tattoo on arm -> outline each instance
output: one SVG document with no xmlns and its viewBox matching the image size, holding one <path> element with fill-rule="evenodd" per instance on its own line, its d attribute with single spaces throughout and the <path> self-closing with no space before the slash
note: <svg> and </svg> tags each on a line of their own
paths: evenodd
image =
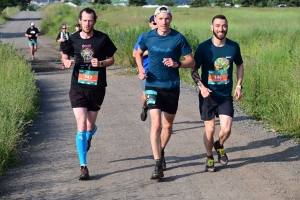
<svg viewBox="0 0 300 200">
<path fill-rule="evenodd" d="M 192 78 L 197 85 L 201 87 L 202 85 L 200 81 L 202 80 L 201 79 L 199 75 L 198 70 L 195 66 L 194 68 L 191 68 L 191 74 Z M 199 81 L 200 82 L 200 86 L 199 83 Z"/>
</svg>

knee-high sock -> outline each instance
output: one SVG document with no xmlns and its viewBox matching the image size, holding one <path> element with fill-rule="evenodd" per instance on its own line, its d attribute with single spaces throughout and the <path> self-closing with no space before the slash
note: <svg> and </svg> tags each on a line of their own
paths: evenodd
<svg viewBox="0 0 300 200">
<path fill-rule="evenodd" d="M 97 126 L 95 125 L 94 124 L 94 128 L 91 132 L 87 131 L 86 132 L 86 138 L 87 140 L 91 139 L 93 135 L 94 135 L 97 130 Z"/>
<path fill-rule="evenodd" d="M 76 143 L 79 159 L 81 167 L 83 165 L 87 165 L 86 161 L 87 145 L 86 133 L 78 131 L 77 134 L 76 139 Z"/>
</svg>

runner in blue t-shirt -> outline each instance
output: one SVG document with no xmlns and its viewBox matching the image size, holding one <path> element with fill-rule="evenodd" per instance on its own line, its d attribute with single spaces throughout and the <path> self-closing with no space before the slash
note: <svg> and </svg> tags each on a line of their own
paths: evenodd
<svg viewBox="0 0 300 200">
<path fill-rule="evenodd" d="M 141 120 L 144 121 L 147 119 L 147 115 L 148 107 L 146 101 L 145 87 L 146 79 L 142 79 L 144 80 L 141 80 L 142 90 L 142 94 L 141 99 L 143 107 L 142 108 L 142 112 L 140 116 Z M 148 51 L 145 51 L 143 54 L 143 66 L 147 75 L 148 69 Z M 134 58 L 136 53 L 136 52 L 139 46 L 139 44 L 141 40 L 142 39 L 144 34 L 141 34 L 138 39 L 134 47 L 133 53 L 132 53 Z M 153 14 L 150 18 L 149 22 L 149 26 L 151 29 L 152 30 L 156 28 L 157 27 L 155 22 L 154 20 L 154 16 Z"/>
<path fill-rule="evenodd" d="M 154 15 L 157 25 L 157 29 L 145 33 L 139 45 L 139 48 L 136 53 L 136 60 L 139 70 L 139 78 L 142 80 L 146 78 L 145 92 L 147 97 L 147 104 L 150 111 L 151 121 L 150 141 L 155 162 L 155 167 L 150 179 L 159 179 L 164 176 L 163 170 L 166 169 L 166 165 L 164 155 L 164 150 L 171 136 L 173 127 L 173 122 L 177 111 L 180 91 L 180 86 L 179 67 L 184 68 L 190 68 L 194 66 L 195 62 L 193 58 L 192 51 L 185 37 L 177 31 L 170 28 L 170 24 L 172 20 L 172 14 L 170 8 L 166 6 L 159 6 L 156 10 Z M 142 64 L 143 54 L 148 49 L 149 67 L 147 74 Z M 179 58 L 182 56 L 186 59 L 181 62 Z"/>
<path fill-rule="evenodd" d="M 199 87 L 199 104 L 201 119 L 204 120 L 205 127 L 204 142 L 207 153 L 206 167 L 206 171 L 211 172 L 215 172 L 212 150 L 213 146 L 218 154 L 218 160 L 221 165 L 226 165 L 229 161 L 223 146 L 225 141 L 230 137 L 232 121 L 234 113 L 232 93 L 233 81 L 233 63 L 235 63 L 237 67 L 237 84 L 234 95 L 238 101 L 242 96 L 242 84 L 244 73 L 244 68 L 239 45 L 226 37 L 228 26 L 226 17 L 222 15 L 217 15 L 212 20 L 211 28 L 213 32 L 213 37 L 199 44 L 194 56 L 196 63 L 195 68 L 190 69 L 192 77 Z M 219 117 L 221 129 L 219 133 L 219 139 L 214 142 L 215 124 L 215 116 Z M 201 66 L 201 79 L 197 72 Z"/>
</svg>

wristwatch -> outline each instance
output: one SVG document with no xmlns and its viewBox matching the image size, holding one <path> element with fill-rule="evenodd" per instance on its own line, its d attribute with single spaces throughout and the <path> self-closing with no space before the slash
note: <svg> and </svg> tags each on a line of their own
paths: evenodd
<svg viewBox="0 0 300 200">
<path fill-rule="evenodd" d="M 237 85 L 236 88 L 242 89 L 242 85 Z"/>
<path fill-rule="evenodd" d="M 100 67 L 103 67 L 103 62 L 101 61 L 99 61 L 100 65 Z"/>
<path fill-rule="evenodd" d="M 179 61 L 177 61 L 178 67 L 176 68 L 180 68 L 182 63 Z"/>
</svg>

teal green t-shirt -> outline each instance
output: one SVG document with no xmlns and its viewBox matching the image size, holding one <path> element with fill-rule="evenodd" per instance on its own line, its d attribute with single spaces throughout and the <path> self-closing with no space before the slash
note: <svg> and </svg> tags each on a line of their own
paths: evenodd
<svg viewBox="0 0 300 200">
<path fill-rule="evenodd" d="M 226 44 L 222 47 L 217 47 L 213 44 L 211 39 L 209 39 L 200 44 L 199 45 L 195 53 L 194 58 L 196 63 L 196 67 L 198 70 L 201 66 L 201 81 L 205 87 L 209 88 L 212 92 L 209 94 L 212 96 L 231 96 L 233 84 L 232 74 L 233 72 L 233 62 L 237 65 L 244 64 L 242 59 L 239 44 L 227 38 L 226 39 Z"/>
<path fill-rule="evenodd" d="M 184 36 L 176 30 L 172 29 L 170 33 L 165 36 L 161 36 L 158 34 L 156 29 L 146 32 L 139 44 L 139 46 L 142 51 L 148 50 L 149 66 L 146 82 L 145 86 L 151 87 L 167 89 L 174 89 L 180 87 L 180 82 L 179 69 L 165 66 L 163 63 L 163 58 L 172 58 L 172 60 L 176 62 L 180 60 L 181 55 L 185 56 L 192 53 L 192 49 Z"/>
</svg>

